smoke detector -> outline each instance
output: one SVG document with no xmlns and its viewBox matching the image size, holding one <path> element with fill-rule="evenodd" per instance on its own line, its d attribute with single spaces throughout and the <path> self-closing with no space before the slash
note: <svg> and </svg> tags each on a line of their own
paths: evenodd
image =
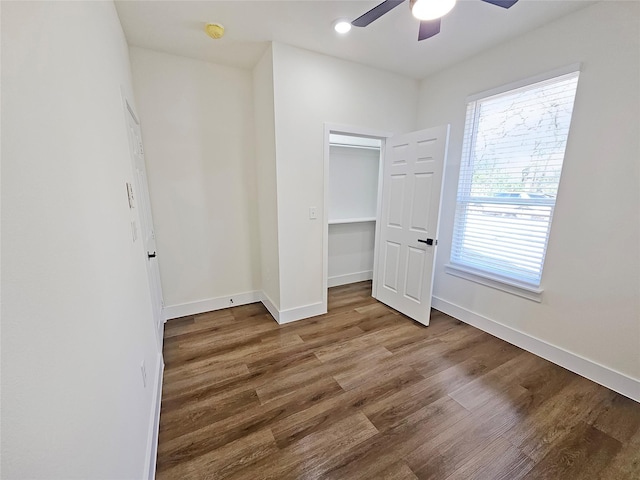
<svg viewBox="0 0 640 480">
<path fill-rule="evenodd" d="M 205 25 L 205 31 L 207 35 L 214 39 L 219 39 L 223 37 L 225 30 L 224 26 L 220 24 L 214 23 L 210 23 Z"/>
</svg>

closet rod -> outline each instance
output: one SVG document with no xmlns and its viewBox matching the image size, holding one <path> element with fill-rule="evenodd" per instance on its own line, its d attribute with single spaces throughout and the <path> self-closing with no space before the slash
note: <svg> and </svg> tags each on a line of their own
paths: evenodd
<svg viewBox="0 0 640 480">
<path fill-rule="evenodd" d="M 375 150 L 379 151 L 381 147 L 374 146 L 354 145 L 350 144 L 330 143 L 330 146 L 342 147 L 353 148 L 367 149 L 371 150 Z"/>
</svg>

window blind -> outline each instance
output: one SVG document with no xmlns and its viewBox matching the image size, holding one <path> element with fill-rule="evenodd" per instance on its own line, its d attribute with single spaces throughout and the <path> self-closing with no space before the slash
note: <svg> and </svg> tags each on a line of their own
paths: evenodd
<svg viewBox="0 0 640 480">
<path fill-rule="evenodd" d="M 461 265 L 511 281 L 539 287 L 571 120 L 579 73 L 574 72 L 565 75 L 473 101 L 468 103 L 454 226 L 451 263 Z"/>
</svg>

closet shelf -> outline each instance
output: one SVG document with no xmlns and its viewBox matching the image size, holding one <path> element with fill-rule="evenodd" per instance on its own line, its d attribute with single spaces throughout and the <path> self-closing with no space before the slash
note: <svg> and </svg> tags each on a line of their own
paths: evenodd
<svg viewBox="0 0 640 480">
<path fill-rule="evenodd" d="M 328 222 L 329 225 L 336 224 L 359 223 L 368 222 L 373 222 L 377 221 L 375 217 L 361 217 L 359 218 L 336 219 L 329 219 Z"/>
</svg>

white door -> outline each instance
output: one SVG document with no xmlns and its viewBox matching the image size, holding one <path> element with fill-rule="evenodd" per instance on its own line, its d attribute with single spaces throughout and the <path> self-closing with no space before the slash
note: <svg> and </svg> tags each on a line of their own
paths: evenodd
<svg viewBox="0 0 640 480">
<path fill-rule="evenodd" d="M 382 203 L 378 245 L 375 295 L 377 299 L 422 324 L 428 325 L 430 316 L 434 264 L 437 241 L 437 232 L 444 165 L 448 140 L 449 125 L 396 136 L 389 138 L 386 143 L 383 174 Z"/>
<path fill-rule="evenodd" d="M 160 350 L 162 346 L 163 332 L 163 320 L 162 315 L 163 301 L 155 238 L 150 202 L 144 155 L 144 150 L 141 135 L 140 124 L 127 101 L 126 111 L 129 142 L 134 174 L 134 197 L 133 206 L 137 211 L 140 224 L 141 239 L 143 243 L 152 304 L 155 330 Z"/>
</svg>

